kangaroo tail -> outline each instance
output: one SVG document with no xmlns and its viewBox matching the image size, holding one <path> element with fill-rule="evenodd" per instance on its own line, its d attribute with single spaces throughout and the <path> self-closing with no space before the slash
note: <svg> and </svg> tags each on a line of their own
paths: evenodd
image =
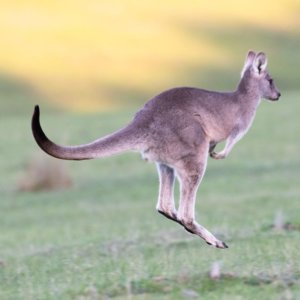
<svg viewBox="0 0 300 300">
<path fill-rule="evenodd" d="M 32 129 L 33 135 L 37 143 L 43 151 L 54 157 L 61 159 L 68 160 L 83 160 L 103 157 L 108 156 L 130 150 L 136 150 L 135 144 L 137 141 L 134 132 L 134 128 L 130 125 L 112 134 L 96 140 L 90 143 L 76 146 L 61 146 L 56 144 L 49 140 L 43 131 L 41 127 L 39 119 L 40 113 L 39 106 L 35 106 L 35 109 L 32 118 Z"/>
</svg>

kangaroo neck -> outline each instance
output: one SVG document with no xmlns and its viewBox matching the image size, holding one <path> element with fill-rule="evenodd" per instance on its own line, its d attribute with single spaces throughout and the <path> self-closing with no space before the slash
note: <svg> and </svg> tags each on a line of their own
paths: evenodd
<svg viewBox="0 0 300 300">
<path fill-rule="evenodd" d="M 250 114 L 255 113 L 256 110 L 261 101 L 261 96 L 259 92 L 258 87 L 249 80 L 246 79 L 248 78 L 242 78 L 237 88 L 236 92 L 236 96 L 240 106 L 242 109 L 242 111 L 247 112 L 247 110 Z"/>
</svg>

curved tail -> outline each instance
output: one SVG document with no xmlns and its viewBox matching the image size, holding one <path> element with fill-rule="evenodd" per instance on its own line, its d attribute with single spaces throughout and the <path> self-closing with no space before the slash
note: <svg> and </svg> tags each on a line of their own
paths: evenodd
<svg viewBox="0 0 300 300">
<path fill-rule="evenodd" d="M 40 106 L 36 105 L 34 111 L 32 118 L 32 129 L 33 135 L 36 141 L 40 148 L 50 155 L 57 158 L 67 160 L 83 160 L 97 158 L 101 157 L 108 156 L 130 150 L 136 150 L 136 143 L 137 141 L 134 132 L 134 128 L 130 125 L 112 134 L 99 139 L 87 144 L 75 146 L 61 146 L 56 144 L 49 140 L 43 131 L 41 127 L 39 119 L 40 113 L 39 107 Z"/>
</svg>

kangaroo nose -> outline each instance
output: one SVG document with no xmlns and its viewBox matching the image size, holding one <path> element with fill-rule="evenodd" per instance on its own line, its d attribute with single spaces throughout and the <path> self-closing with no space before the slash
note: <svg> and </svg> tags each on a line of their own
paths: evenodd
<svg viewBox="0 0 300 300">
<path fill-rule="evenodd" d="M 278 93 L 278 98 L 282 97 L 281 96 L 281 93 L 279 91 Z"/>
</svg>

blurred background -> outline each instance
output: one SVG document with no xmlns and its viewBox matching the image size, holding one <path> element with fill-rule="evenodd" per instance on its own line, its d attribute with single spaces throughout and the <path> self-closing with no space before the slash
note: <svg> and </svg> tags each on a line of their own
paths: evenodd
<svg viewBox="0 0 300 300">
<path fill-rule="evenodd" d="M 82 112 L 110 110 L 126 106 L 137 107 L 162 90 L 178 85 L 199 86 L 214 89 L 232 89 L 236 86 L 245 56 L 248 50 L 265 51 L 269 57 L 271 71 L 282 90 L 299 89 L 299 73 L 296 66 L 300 61 L 300 0 L 228 1 L 165 1 L 158 3 L 147 1 L 37 1 L 33 0 L 23 1 L 11 1 L 1 1 L 0 20 L 1 49 L 0 56 L 0 92 L 2 112 L 12 110 L 14 106 L 28 107 L 37 102 L 44 102 L 59 109 Z"/>
<path fill-rule="evenodd" d="M 0 291 L 0 300 L 56 299 L 71 300 L 126 299 L 237 299 L 300 299 L 300 224 L 299 201 L 300 195 L 299 122 L 300 100 L 300 0 L 209 1 L 195 0 L 138 1 L 134 0 L 51 0 L 0 1 Z M 88 142 L 123 127 L 146 101 L 163 90 L 178 86 L 192 86 L 216 90 L 232 90 L 236 88 L 248 49 L 266 52 L 269 61 L 268 68 L 282 94 L 281 100 L 275 103 L 262 101 L 250 133 L 234 148 L 227 160 L 215 161 L 209 158 L 208 169 L 197 196 L 196 219 L 231 247 L 226 251 L 219 251 L 207 246 L 203 241 L 185 232 L 179 225 L 164 218 L 155 211 L 158 186 L 158 179 L 154 165 L 142 162 L 136 154 L 126 154 L 106 159 L 80 162 L 64 162 L 50 158 L 39 150 L 31 135 L 30 122 L 34 104 L 41 106 L 41 123 L 49 137 L 58 143 L 77 144 Z M 178 200 L 178 185 L 174 191 Z"/>
</svg>

